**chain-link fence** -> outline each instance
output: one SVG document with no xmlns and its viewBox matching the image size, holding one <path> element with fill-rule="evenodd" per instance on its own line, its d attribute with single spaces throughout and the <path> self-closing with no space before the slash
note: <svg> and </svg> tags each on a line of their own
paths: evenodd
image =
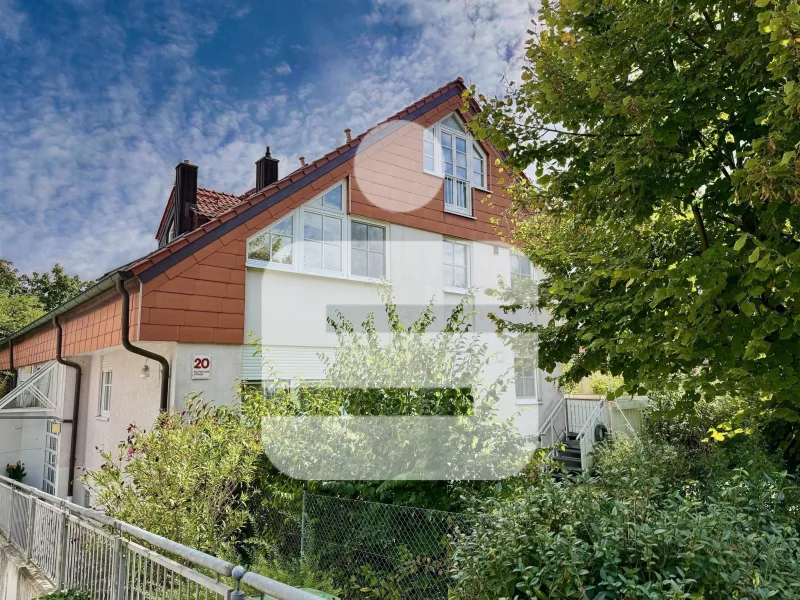
<svg viewBox="0 0 800 600">
<path fill-rule="evenodd" d="M 283 563 L 303 560 L 307 568 L 332 581 L 343 600 L 363 600 L 377 598 L 397 600 L 446 600 L 452 583 L 451 558 L 455 536 L 469 526 L 469 517 L 461 514 L 311 494 L 305 494 L 302 508 L 296 513 L 284 510 L 271 512 L 267 517 L 266 528 L 269 532 L 268 546 L 273 558 Z"/>
</svg>

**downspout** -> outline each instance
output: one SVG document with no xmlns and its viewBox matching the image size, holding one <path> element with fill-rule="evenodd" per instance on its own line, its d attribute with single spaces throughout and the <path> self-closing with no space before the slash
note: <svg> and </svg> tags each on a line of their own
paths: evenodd
<svg viewBox="0 0 800 600">
<path fill-rule="evenodd" d="M 162 368 L 161 378 L 160 409 L 161 412 L 167 412 L 168 408 L 169 388 L 170 370 L 169 361 L 164 357 L 158 354 L 148 351 L 136 346 L 132 345 L 129 339 L 129 310 L 130 300 L 128 291 L 126 290 L 124 280 L 131 277 L 126 277 L 120 273 L 115 278 L 116 286 L 122 298 L 121 323 L 121 338 L 123 347 L 130 352 L 150 359 L 158 362 Z"/>
<path fill-rule="evenodd" d="M 9 350 L 10 370 L 12 373 L 12 379 L 11 383 L 12 385 L 12 389 L 16 387 L 18 380 L 18 371 L 14 365 L 14 340 L 10 338 L 9 343 Z"/>
<path fill-rule="evenodd" d="M 67 495 L 68 501 L 72 501 L 74 489 L 74 483 L 76 463 L 76 451 L 77 445 L 81 382 L 82 376 L 82 368 L 78 363 L 66 360 L 62 357 L 62 328 L 56 315 L 53 319 L 53 323 L 56 328 L 56 361 L 60 364 L 74 368 L 76 372 L 76 379 L 74 391 L 73 410 L 71 423 L 72 429 L 72 433 L 70 443 L 68 488 Z"/>
</svg>

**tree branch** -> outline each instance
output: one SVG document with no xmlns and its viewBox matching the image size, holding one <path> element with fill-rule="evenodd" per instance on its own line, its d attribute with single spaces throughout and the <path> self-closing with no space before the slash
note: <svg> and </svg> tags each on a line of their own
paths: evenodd
<svg viewBox="0 0 800 600">
<path fill-rule="evenodd" d="M 692 211 L 697 226 L 700 239 L 701 250 L 706 251 L 709 247 L 708 237 L 700 210 L 696 203 L 692 201 Z"/>
</svg>

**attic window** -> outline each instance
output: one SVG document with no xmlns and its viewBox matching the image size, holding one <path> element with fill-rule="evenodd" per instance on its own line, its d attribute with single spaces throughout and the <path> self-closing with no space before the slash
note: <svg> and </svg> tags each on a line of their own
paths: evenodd
<svg viewBox="0 0 800 600">
<path fill-rule="evenodd" d="M 425 172 L 444 178 L 444 204 L 445 211 L 468 216 L 473 215 L 472 198 L 472 188 L 487 190 L 486 156 L 456 116 L 452 114 L 426 130 L 423 135 L 423 167 Z"/>
<path fill-rule="evenodd" d="M 170 222 L 170 223 L 167 235 L 167 242 L 168 244 L 173 241 L 176 237 L 176 231 L 175 222 L 174 220 Z"/>
<path fill-rule="evenodd" d="M 293 265 L 293 259 L 292 247 L 294 236 L 294 216 L 290 215 L 278 223 L 251 240 L 248 245 L 248 260 L 263 263 L 269 263 L 283 265 Z"/>
</svg>

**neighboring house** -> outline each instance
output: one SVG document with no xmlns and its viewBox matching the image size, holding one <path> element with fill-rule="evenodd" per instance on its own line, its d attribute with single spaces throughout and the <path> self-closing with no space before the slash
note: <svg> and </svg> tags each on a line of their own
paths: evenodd
<svg viewBox="0 0 800 600">
<path fill-rule="evenodd" d="M 256 163 L 256 187 L 240 196 L 198 188 L 198 168 L 187 161 L 176 166 L 176 180 L 157 232 L 159 250 L 104 275 L 87 291 L 0 343 L 0 369 L 16 369 L 20 385 L 0 401 L 0 461 L 25 461 L 28 483 L 82 503 L 89 501 L 75 477 L 84 469 L 98 469 L 101 461 L 95 447 L 115 448 L 133 422 L 148 428 L 161 409 L 183 406 L 185 396 L 196 391 L 212 401 L 234 403 L 237 380 L 265 380 L 267 371 L 247 344 L 250 331 L 260 338 L 272 367 L 289 386 L 299 376 L 310 381 L 324 377 L 318 353 L 330 352 L 337 342 L 325 319 L 339 309 L 359 323 L 368 310 L 381 311 L 375 283 L 385 278 L 392 286 L 397 303 L 410 314 L 420 311 L 434 297 L 441 315 L 471 288 L 477 289 L 475 303 L 484 314 L 495 301 L 479 291 L 513 277 L 534 277 L 532 265 L 499 239 L 491 219 L 500 217 L 510 201 L 501 187 L 496 148 L 473 140 L 463 123 L 480 109 L 473 102 L 471 114 L 461 115 L 463 81 L 458 78 L 357 137 L 328 154 L 279 179 L 277 161 L 267 154 Z M 506 415 L 528 406 L 519 423 L 524 432 L 533 433 L 560 394 L 532 364 L 517 366 L 516 379 L 501 400 Z M 496 340 L 486 368 L 487 378 L 514 370 L 514 356 Z M 80 389 L 76 395 L 76 365 L 81 368 Z"/>
</svg>

